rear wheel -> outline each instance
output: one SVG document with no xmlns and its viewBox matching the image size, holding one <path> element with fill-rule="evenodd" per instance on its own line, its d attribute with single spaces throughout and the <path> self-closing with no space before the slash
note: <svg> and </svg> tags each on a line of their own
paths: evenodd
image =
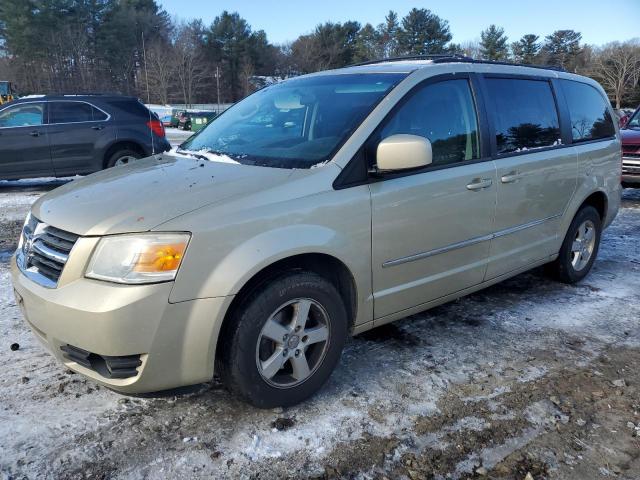
<svg viewBox="0 0 640 480">
<path fill-rule="evenodd" d="M 221 342 L 221 378 L 229 389 L 255 406 L 262 408 L 294 405 L 314 394 L 327 380 L 338 361 L 347 336 L 348 324 L 346 311 L 340 296 L 332 284 L 316 274 L 308 272 L 296 272 L 283 275 L 255 290 L 235 312 Z"/>
<path fill-rule="evenodd" d="M 555 278 L 565 283 L 575 283 L 583 279 L 590 271 L 597 255 L 601 237 L 602 225 L 600 216 L 597 210 L 591 206 L 585 206 L 575 216 L 567 232 L 557 259 L 549 265 L 548 270 Z"/>
<path fill-rule="evenodd" d="M 129 164 L 142 157 L 140 153 L 131 149 L 122 149 L 124 150 L 119 150 L 112 154 L 107 161 L 107 168 L 111 168 L 111 167 Z"/>
</svg>

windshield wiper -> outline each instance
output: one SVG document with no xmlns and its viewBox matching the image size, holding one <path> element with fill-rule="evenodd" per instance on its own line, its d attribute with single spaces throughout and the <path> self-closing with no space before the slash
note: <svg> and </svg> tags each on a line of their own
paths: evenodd
<svg viewBox="0 0 640 480">
<path fill-rule="evenodd" d="M 191 156 L 200 160 L 204 160 L 209 161 L 209 158 L 199 153 L 180 149 L 177 149 L 176 152 L 180 154 L 183 154 Z"/>
<path fill-rule="evenodd" d="M 228 155 L 222 152 L 216 152 L 212 150 L 207 149 L 203 149 L 196 151 L 188 150 L 176 148 L 176 153 L 188 155 L 192 156 L 198 159 L 203 160 L 215 162 L 237 164 L 241 163 L 232 158 Z"/>
</svg>

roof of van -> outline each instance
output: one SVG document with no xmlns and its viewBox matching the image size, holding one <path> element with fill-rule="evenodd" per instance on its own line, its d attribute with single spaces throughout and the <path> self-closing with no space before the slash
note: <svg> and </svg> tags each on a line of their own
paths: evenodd
<svg viewBox="0 0 640 480">
<path fill-rule="evenodd" d="M 335 73 L 407 73 L 437 65 L 447 64 L 460 66 L 460 71 L 473 72 L 488 72 L 492 71 L 508 73 L 519 73 L 544 76 L 564 77 L 573 76 L 560 67 L 551 66 L 531 65 L 496 61 L 478 60 L 455 54 L 444 54 L 442 55 L 431 55 L 396 57 L 371 61 L 344 67 L 339 69 L 328 71 Z"/>
</svg>

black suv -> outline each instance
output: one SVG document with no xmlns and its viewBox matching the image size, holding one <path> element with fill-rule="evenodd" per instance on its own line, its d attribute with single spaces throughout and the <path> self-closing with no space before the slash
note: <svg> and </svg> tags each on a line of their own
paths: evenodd
<svg viewBox="0 0 640 480">
<path fill-rule="evenodd" d="M 0 106 L 0 180 L 40 177 L 83 175 L 171 149 L 166 137 L 163 125 L 155 114 L 150 112 L 137 98 L 111 95 L 94 95 L 54 96 L 26 97 Z"/>
</svg>

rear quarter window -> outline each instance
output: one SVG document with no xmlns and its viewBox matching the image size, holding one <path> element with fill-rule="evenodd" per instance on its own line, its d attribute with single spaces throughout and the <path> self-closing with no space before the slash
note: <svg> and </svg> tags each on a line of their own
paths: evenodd
<svg viewBox="0 0 640 480">
<path fill-rule="evenodd" d="M 584 83 L 568 80 L 560 80 L 569 111 L 573 141 L 578 142 L 610 138 L 615 135 L 615 127 L 606 101 L 598 90 L 592 86 Z"/>
<path fill-rule="evenodd" d="M 114 100 L 109 100 L 105 102 L 106 106 L 105 110 L 109 111 L 115 118 L 121 120 L 129 118 L 144 118 L 148 120 L 150 118 L 156 118 L 155 114 L 151 113 L 143 104 L 136 100 L 121 99 L 123 100 L 116 99 Z"/>
</svg>

